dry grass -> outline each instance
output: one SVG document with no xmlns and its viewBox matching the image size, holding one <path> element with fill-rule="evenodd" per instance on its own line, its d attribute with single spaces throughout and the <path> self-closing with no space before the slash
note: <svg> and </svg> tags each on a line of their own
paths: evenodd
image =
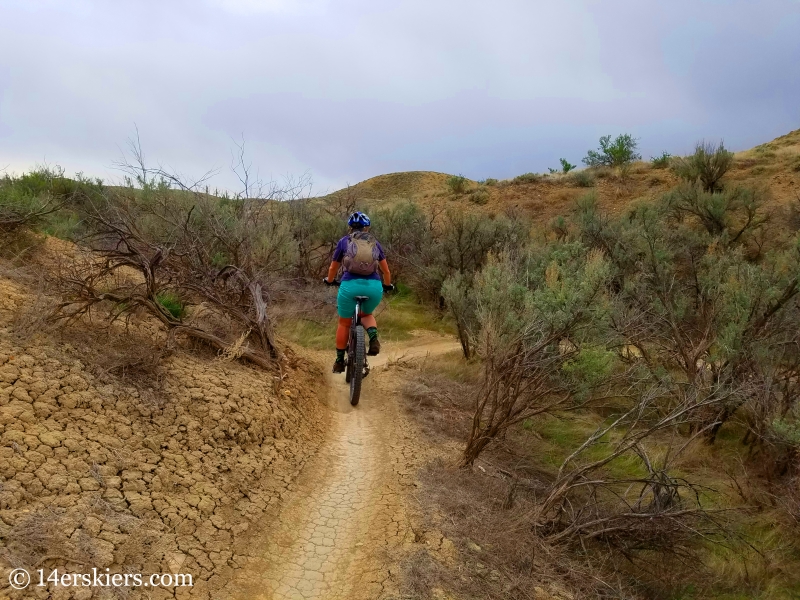
<svg viewBox="0 0 800 600">
<path fill-rule="evenodd" d="M 426 434 L 437 441 L 456 440 L 461 441 L 465 439 L 469 430 L 468 424 L 471 407 L 470 389 L 475 380 L 474 367 L 462 360 L 460 352 L 455 352 L 444 355 L 398 362 L 389 366 L 403 371 L 405 382 L 403 393 L 408 412 L 418 423 Z"/>
<path fill-rule="evenodd" d="M 429 549 L 417 553 L 404 564 L 404 579 L 407 593 L 413 598 L 436 598 L 439 589 L 461 599 L 504 599 L 523 600 L 547 598 L 633 598 L 626 584 L 604 578 L 603 570 L 593 562 L 569 553 L 567 549 L 546 546 L 531 532 L 528 524 L 539 485 L 534 480 L 514 481 L 500 470 L 488 466 L 469 471 L 459 470 L 444 462 L 438 461 L 427 466 L 420 475 L 421 488 L 417 496 L 424 519 L 425 538 L 430 538 Z M 447 553 L 449 543 L 454 549 Z"/>
<path fill-rule="evenodd" d="M 81 515 L 74 512 L 46 507 L 34 511 L 16 521 L 3 536 L 5 544 L 0 554 L 11 566 L 32 569 L 39 568 L 49 560 L 60 559 L 72 565 L 90 565 L 93 553 L 92 541 L 87 538 L 79 538 L 74 541 L 63 535 L 81 521 Z"/>
<path fill-rule="evenodd" d="M 245 342 L 253 329 L 247 329 L 227 348 L 218 352 L 219 359 L 224 362 L 231 362 L 240 358 L 243 354 Z"/>
<path fill-rule="evenodd" d="M 41 280 L 34 284 L 28 301 L 14 317 L 11 322 L 10 333 L 20 341 L 27 341 L 37 335 L 44 334 L 55 330 L 54 324 L 49 320 L 58 304 L 55 298 L 44 294 L 45 286 Z"/>
<path fill-rule="evenodd" d="M 536 502 L 552 480 L 556 466 L 603 418 L 601 414 L 563 415 L 520 424 L 488 450 L 472 470 L 453 468 L 471 420 L 470 392 L 476 381 L 473 367 L 455 355 L 398 365 L 408 382 L 403 392 L 408 411 L 429 441 L 450 452 L 421 470 L 417 500 L 423 540 L 429 543 L 404 563 L 405 593 L 414 598 L 526 598 L 643 598 L 663 600 L 678 598 L 793 598 L 800 592 L 800 545 L 800 477 L 776 486 L 754 468 L 768 458 L 748 457 L 739 431 L 721 436 L 715 446 L 694 443 L 679 466 L 681 474 L 699 478 L 709 489 L 703 501 L 716 508 L 754 507 L 746 511 L 729 513 L 715 543 L 669 532 L 671 542 L 659 550 L 610 551 L 602 542 L 587 540 L 578 544 L 546 545 L 530 530 Z M 637 477 L 639 465 L 627 460 L 608 465 L 609 473 L 619 477 Z M 657 453 L 658 438 L 647 451 Z M 444 551 L 451 542 L 453 551 Z"/>
</svg>

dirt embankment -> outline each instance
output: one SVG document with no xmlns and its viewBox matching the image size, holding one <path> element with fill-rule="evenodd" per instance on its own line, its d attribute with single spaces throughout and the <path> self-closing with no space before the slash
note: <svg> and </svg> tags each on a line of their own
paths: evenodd
<svg viewBox="0 0 800 600">
<path fill-rule="evenodd" d="M 42 335 L 21 343 L 11 336 L 8 324 L 21 307 L 33 301 L 22 287 L 0 277 L 0 598 L 67 598 L 112 597 L 112 590 L 92 588 L 32 587 L 21 593 L 7 587 L 10 568 L 22 567 L 78 573 L 95 568 L 123 573 L 192 573 L 194 588 L 148 588 L 147 598 L 180 596 L 210 598 L 242 567 L 249 539 L 259 532 L 266 509 L 277 504 L 322 439 L 327 415 L 317 397 L 323 379 L 315 365 L 293 356 L 283 378 L 236 363 L 177 353 L 165 359 L 159 370 L 160 390 L 150 395 L 111 377 L 101 377 L 88 359 Z M 103 342 L 111 346 L 117 342 L 112 336 Z M 128 598 L 140 592 L 126 590 Z"/>
</svg>

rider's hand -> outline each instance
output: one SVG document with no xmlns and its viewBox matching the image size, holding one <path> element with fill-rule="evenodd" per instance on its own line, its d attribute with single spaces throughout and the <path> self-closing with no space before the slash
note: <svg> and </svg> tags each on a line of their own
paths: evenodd
<svg viewBox="0 0 800 600">
<path fill-rule="evenodd" d="M 330 286 L 331 286 L 335 284 L 335 280 L 334 282 L 329 282 L 327 277 L 324 277 L 323 280 L 322 280 L 325 285 Z"/>
<path fill-rule="evenodd" d="M 392 284 L 382 284 L 383 290 L 385 292 L 391 292 L 395 290 L 395 286 Z"/>
</svg>

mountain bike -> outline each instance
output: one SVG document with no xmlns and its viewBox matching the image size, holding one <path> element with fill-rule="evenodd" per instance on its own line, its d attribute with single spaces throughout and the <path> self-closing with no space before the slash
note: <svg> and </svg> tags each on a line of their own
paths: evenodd
<svg viewBox="0 0 800 600">
<path fill-rule="evenodd" d="M 350 405 L 355 406 L 359 403 L 362 381 L 369 374 L 370 368 L 367 360 L 366 337 L 366 332 L 361 322 L 361 305 L 370 298 L 366 296 L 355 296 L 355 309 L 352 317 L 345 360 L 345 381 L 350 384 Z M 394 285 L 383 285 L 384 294 L 395 290 Z M 325 277 L 322 281 L 327 285 L 339 286 L 342 282 L 336 281 L 329 283 Z"/>
</svg>

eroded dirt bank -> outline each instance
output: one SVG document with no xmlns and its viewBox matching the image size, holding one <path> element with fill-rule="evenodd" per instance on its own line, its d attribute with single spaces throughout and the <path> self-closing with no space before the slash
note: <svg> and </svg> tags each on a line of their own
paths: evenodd
<svg viewBox="0 0 800 600">
<path fill-rule="evenodd" d="M 148 589 L 147 598 L 179 597 L 216 598 L 218 590 L 246 564 L 253 537 L 258 536 L 270 507 L 279 503 L 322 440 L 329 416 L 318 397 L 323 378 L 317 365 L 294 355 L 281 381 L 244 365 L 178 353 L 166 359 L 160 370 L 161 390 L 157 397 L 142 396 L 136 388 L 95 376 L 89 364 L 42 335 L 20 343 L 10 334 L 9 323 L 20 308 L 32 301 L 24 289 L 9 280 L 0 279 L 0 572 L 0 598 L 67 598 L 112 597 L 113 593 L 104 589 L 35 587 L 19 593 L 8 588 L 8 570 L 20 566 L 80 572 L 87 567 L 109 568 L 113 572 L 192 573 L 194 588 Z M 144 595 L 135 590 L 128 597 Z"/>
</svg>

